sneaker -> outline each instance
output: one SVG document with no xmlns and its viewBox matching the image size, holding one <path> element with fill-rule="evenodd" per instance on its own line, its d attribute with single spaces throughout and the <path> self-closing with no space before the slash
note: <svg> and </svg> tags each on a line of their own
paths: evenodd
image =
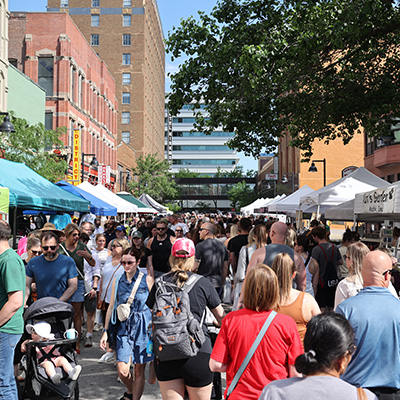
<svg viewBox="0 0 400 400">
<path fill-rule="evenodd" d="M 103 328 L 103 324 L 101 323 L 97 323 L 97 321 L 94 325 L 94 327 L 93 331 L 96 332 L 101 331 Z"/>
<path fill-rule="evenodd" d="M 100 363 L 108 363 L 113 361 L 114 357 L 114 353 L 112 352 L 107 352 L 97 361 Z"/>
<path fill-rule="evenodd" d="M 59 385 L 61 381 L 61 375 L 58 373 L 56 373 L 50 378 L 52 382 L 56 385 Z"/>
<path fill-rule="evenodd" d="M 85 338 L 85 342 L 84 346 L 87 347 L 92 347 L 93 345 L 93 340 L 92 336 L 88 336 Z"/>
<path fill-rule="evenodd" d="M 73 381 L 77 380 L 81 372 L 82 368 L 80 365 L 76 365 L 74 369 L 73 367 L 69 372 L 68 375 L 71 380 Z"/>
</svg>

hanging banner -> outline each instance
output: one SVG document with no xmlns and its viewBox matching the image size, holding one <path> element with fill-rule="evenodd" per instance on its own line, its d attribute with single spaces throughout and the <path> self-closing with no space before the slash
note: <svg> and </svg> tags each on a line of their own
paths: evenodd
<svg viewBox="0 0 400 400">
<path fill-rule="evenodd" d="M 111 166 L 107 165 L 100 165 L 98 171 L 98 182 L 103 185 L 110 183 Z"/>
<path fill-rule="evenodd" d="M 81 167 L 81 146 L 80 133 L 80 129 L 74 129 L 73 142 L 73 185 L 77 186 L 81 181 L 80 179 Z"/>
<path fill-rule="evenodd" d="M 5 220 L 3 221 L 9 222 L 9 189 L 7 188 L 2 187 L 1 189 L 0 187 L 0 220 Z"/>
<path fill-rule="evenodd" d="M 364 213 L 393 213 L 396 189 L 393 187 L 388 187 L 390 188 L 379 189 L 363 194 L 363 209 Z"/>
</svg>

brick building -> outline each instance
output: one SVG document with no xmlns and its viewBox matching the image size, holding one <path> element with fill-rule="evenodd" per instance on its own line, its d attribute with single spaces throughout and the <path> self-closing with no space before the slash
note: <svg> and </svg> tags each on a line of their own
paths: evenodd
<svg viewBox="0 0 400 400">
<path fill-rule="evenodd" d="M 7 94 L 8 90 L 7 81 L 8 59 L 8 28 L 7 30 L 9 13 L 8 10 L 8 0 L 0 0 L 0 112 L 7 112 Z M 3 121 L 3 118 L 1 118 L 0 125 Z"/>
<path fill-rule="evenodd" d="M 116 84 L 105 63 L 98 57 L 67 13 L 33 13 L 17 12 L 11 14 L 9 25 L 9 61 L 46 91 L 46 109 L 45 124 L 47 128 L 67 127 L 67 134 L 62 139 L 65 145 L 64 152 L 68 155 L 72 172 L 72 149 L 74 142 L 74 130 L 80 130 L 80 153 L 95 154 L 100 165 L 111 165 L 112 180 L 115 184 L 117 166 L 116 147 L 117 113 Z M 97 181 L 97 169 L 89 166 L 90 157 L 84 157 L 85 180 Z"/>
<path fill-rule="evenodd" d="M 62 11 L 69 14 L 98 55 L 105 61 L 116 80 L 117 94 L 119 106 L 117 142 L 118 172 L 118 179 L 123 177 L 122 172 L 128 172 L 135 164 L 137 156 L 158 153 L 160 158 L 164 158 L 164 115 L 165 93 L 165 50 L 161 23 L 156 0 L 48 0 L 48 12 L 57 12 Z"/>
</svg>

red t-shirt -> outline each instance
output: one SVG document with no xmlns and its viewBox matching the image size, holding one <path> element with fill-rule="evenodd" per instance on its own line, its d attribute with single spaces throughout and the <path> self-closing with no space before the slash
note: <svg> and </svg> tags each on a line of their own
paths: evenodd
<svg viewBox="0 0 400 400">
<path fill-rule="evenodd" d="M 231 395 L 229 400 L 258 399 L 264 387 L 272 381 L 288 378 L 289 373 L 288 365 L 294 365 L 296 358 L 304 352 L 294 320 L 290 317 L 278 313 L 275 317 Z M 212 359 L 227 365 L 226 382 L 228 388 L 258 334 L 271 311 L 257 312 L 246 309 L 230 312 L 224 319 L 211 355 Z"/>
</svg>

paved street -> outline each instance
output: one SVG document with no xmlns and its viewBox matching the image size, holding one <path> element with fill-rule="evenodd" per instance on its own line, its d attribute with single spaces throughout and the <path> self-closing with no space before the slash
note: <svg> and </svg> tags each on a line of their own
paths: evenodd
<svg viewBox="0 0 400 400">
<path fill-rule="evenodd" d="M 82 366 L 82 372 L 79 379 L 80 395 L 79 399 L 86 400 L 116 400 L 121 398 L 125 390 L 124 384 L 117 382 L 117 373 L 116 368 L 113 363 L 103 364 L 99 364 L 97 361 L 104 352 L 99 348 L 100 332 L 94 332 L 94 344 L 92 348 L 81 347 L 81 353 L 78 357 L 79 362 Z M 151 385 L 146 382 L 144 394 L 141 399 L 150 400 L 161 399 L 158 383 Z"/>
</svg>

